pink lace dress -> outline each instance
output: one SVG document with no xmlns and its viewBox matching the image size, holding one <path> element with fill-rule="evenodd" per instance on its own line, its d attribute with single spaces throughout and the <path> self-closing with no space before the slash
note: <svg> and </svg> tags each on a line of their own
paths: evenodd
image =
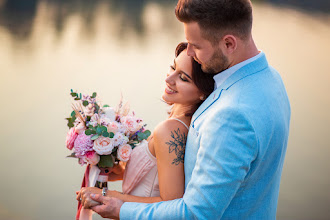
<svg viewBox="0 0 330 220">
<path fill-rule="evenodd" d="M 159 187 L 158 175 L 157 164 L 157 159 L 151 153 L 148 146 L 148 142 L 145 140 L 138 145 L 133 149 L 130 160 L 127 164 L 123 179 L 122 189 L 124 194 L 128 194 L 136 196 L 147 197 L 155 197 L 160 196 Z M 188 127 L 185 123 L 178 119 L 172 119 L 181 122 L 188 130 Z"/>
</svg>

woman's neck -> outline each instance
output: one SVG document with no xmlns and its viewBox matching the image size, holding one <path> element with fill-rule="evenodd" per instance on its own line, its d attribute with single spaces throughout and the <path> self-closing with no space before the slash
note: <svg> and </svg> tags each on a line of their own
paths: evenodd
<svg viewBox="0 0 330 220">
<path fill-rule="evenodd" d="M 186 117 L 190 117 L 188 116 L 186 115 L 188 114 L 189 116 L 189 113 L 193 113 L 195 110 L 193 106 L 189 105 L 190 106 L 178 104 L 173 104 L 173 106 L 170 113 L 169 118 L 173 118 Z"/>
</svg>

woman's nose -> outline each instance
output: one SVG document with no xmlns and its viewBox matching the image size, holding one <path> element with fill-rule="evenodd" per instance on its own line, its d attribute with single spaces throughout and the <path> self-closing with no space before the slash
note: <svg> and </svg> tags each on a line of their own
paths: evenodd
<svg viewBox="0 0 330 220">
<path fill-rule="evenodd" d="M 173 84 L 175 82 L 174 77 L 175 74 L 171 73 L 172 74 L 168 73 L 166 79 L 165 78 L 166 83 L 171 84 Z"/>
</svg>

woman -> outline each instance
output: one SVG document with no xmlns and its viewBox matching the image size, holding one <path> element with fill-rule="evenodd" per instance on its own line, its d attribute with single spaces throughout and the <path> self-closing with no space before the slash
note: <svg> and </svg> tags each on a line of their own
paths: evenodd
<svg viewBox="0 0 330 220">
<path fill-rule="evenodd" d="M 166 79 L 166 87 L 162 97 L 164 101 L 172 106 L 168 119 L 159 124 L 147 141 L 141 142 L 139 146 L 135 147 L 126 166 L 125 173 L 118 166 L 115 172 L 109 174 L 109 181 L 123 179 L 123 193 L 111 190 L 106 191 L 106 196 L 116 197 L 126 202 L 136 202 L 151 203 L 181 198 L 184 193 L 184 155 L 186 138 L 192 115 L 200 105 L 213 90 L 214 86 L 213 76 L 203 73 L 200 65 L 193 58 L 188 56 L 186 52 L 187 47 L 187 43 L 180 43 L 176 48 L 174 64 L 172 65 Z M 87 188 L 82 188 L 78 194 L 77 199 L 82 199 L 82 204 L 87 208 L 97 204 L 89 198 L 90 193 L 101 194 L 101 190 L 92 186 Z"/>
</svg>

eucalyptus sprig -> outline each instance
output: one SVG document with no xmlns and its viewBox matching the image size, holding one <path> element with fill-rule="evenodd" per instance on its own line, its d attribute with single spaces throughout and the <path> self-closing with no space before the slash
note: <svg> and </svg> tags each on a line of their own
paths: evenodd
<svg viewBox="0 0 330 220">
<path fill-rule="evenodd" d="M 70 128 L 74 127 L 74 123 L 76 119 L 76 115 L 75 111 L 72 111 L 71 113 L 71 117 L 65 119 L 68 120 L 68 124 L 67 124 L 69 128 Z"/>
<path fill-rule="evenodd" d="M 114 137 L 114 133 L 113 132 L 109 132 L 107 131 L 107 127 L 100 125 L 98 125 L 94 127 L 91 125 L 89 125 L 85 132 L 85 134 L 89 136 L 90 135 L 94 135 L 90 138 L 93 140 L 97 140 L 96 139 L 101 136 L 106 137 L 112 138 Z"/>
</svg>

